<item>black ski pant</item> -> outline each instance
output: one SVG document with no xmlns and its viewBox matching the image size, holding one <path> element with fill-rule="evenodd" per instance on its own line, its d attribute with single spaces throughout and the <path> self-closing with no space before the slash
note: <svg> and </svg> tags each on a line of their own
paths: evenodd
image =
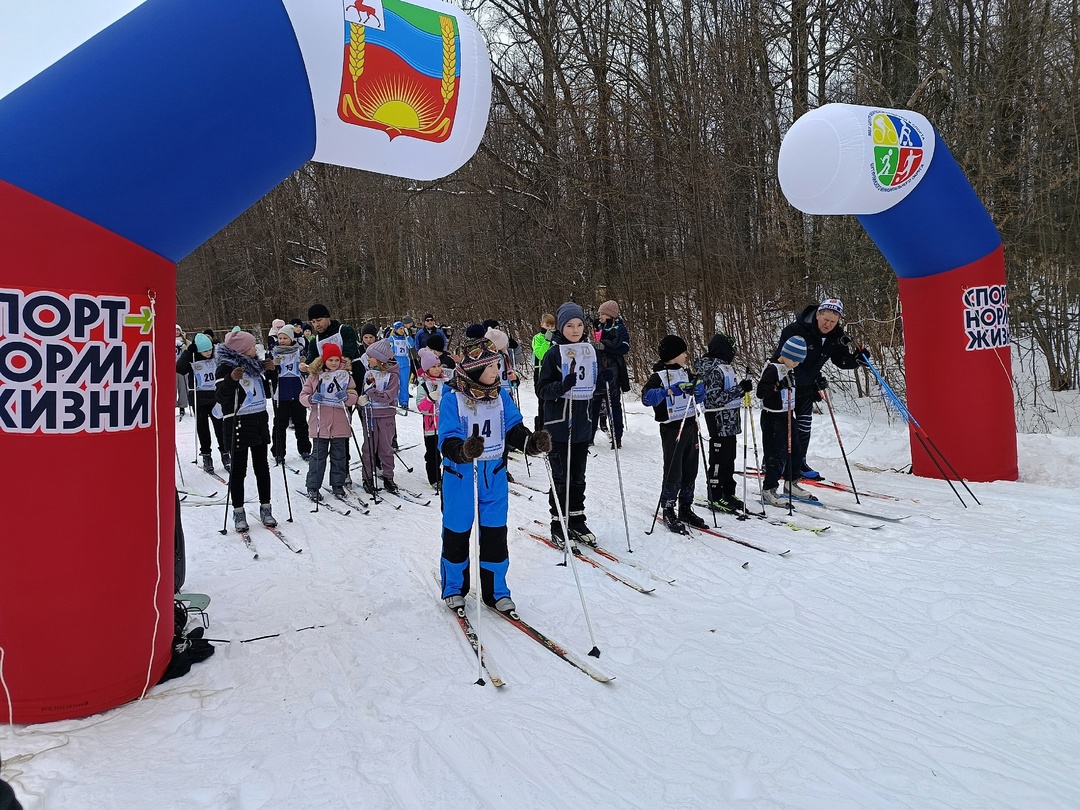
<svg viewBox="0 0 1080 810">
<path fill-rule="evenodd" d="M 812 395 L 804 397 L 796 396 L 795 403 L 792 443 L 792 454 L 795 473 L 799 473 L 802 469 L 807 467 L 806 458 L 811 435 L 813 410 L 816 400 L 816 392 Z"/>
<path fill-rule="evenodd" d="M 763 410 L 761 416 L 762 443 L 763 453 L 764 476 L 763 489 L 775 489 L 779 484 L 779 478 L 790 479 L 791 473 L 788 467 L 793 459 L 795 450 L 795 435 L 794 424 L 792 424 L 792 444 L 793 452 L 789 458 L 788 449 L 788 412 L 777 413 Z"/>
<path fill-rule="evenodd" d="M 684 420 L 660 424 L 660 431 L 664 460 L 664 478 L 662 486 L 661 500 L 664 507 L 675 506 L 676 499 L 681 506 L 690 506 L 693 501 L 695 484 L 699 466 L 699 449 L 697 425 L 693 418 L 688 417 Z"/>
<path fill-rule="evenodd" d="M 211 436 L 211 424 L 216 439 L 219 452 L 228 452 L 228 448 L 223 443 L 222 421 L 211 414 L 216 402 L 212 391 L 205 396 L 198 392 L 195 395 L 196 430 L 198 438 L 200 455 L 208 455 L 212 453 Z"/>
<path fill-rule="evenodd" d="M 608 413 L 608 432 L 616 441 L 621 443 L 624 429 L 623 411 L 621 399 L 621 392 L 616 383 L 614 382 L 607 386 L 607 396 L 604 392 L 604 383 L 600 383 L 597 387 L 597 396 L 590 402 L 590 418 L 593 424 L 592 435 L 594 440 L 599 423 L 600 412 Z M 608 398 L 610 398 L 610 411 L 608 407 Z"/>
<path fill-rule="evenodd" d="M 718 416 L 715 412 L 706 412 L 705 419 L 710 436 L 709 440 L 708 497 L 709 501 L 718 501 L 722 497 L 733 498 L 736 493 L 736 484 L 734 479 L 735 465 L 737 453 L 737 435 L 724 436 L 719 435 Z"/>
<path fill-rule="evenodd" d="M 286 434 L 290 421 L 293 424 L 296 442 L 297 450 L 302 456 L 311 453 L 312 449 L 307 420 L 307 409 L 297 400 L 283 400 L 275 403 L 275 414 L 272 433 L 271 455 L 275 458 L 284 457 L 286 452 Z"/>
<path fill-rule="evenodd" d="M 425 464 L 428 482 L 433 485 L 440 481 L 442 462 L 442 458 L 438 443 L 438 434 L 432 434 L 424 436 L 425 448 Z"/>
<path fill-rule="evenodd" d="M 249 454 L 256 480 L 260 504 L 270 504 L 271 491 L 270 476 L 268 461 L 268 447 L 266 443 L 256 444 L 248 447 L 242 433 L 232 457 L 231 470 L 231 495 L 235 508 L 242 508 L 245 498 L 245 482 Z"/>
<path fill-rule="evenodd" d="M 585 504 L 586 468 L 588 457 L 588 442 L 554 442 L 548 455 L 555 487 L 554 494 L 549 490 L 549 507 L 552 518 L 557 518 L 556 497 L 563 516 L 567 519 L 571 526 L 585 522 Z M 567 502 L 567 467 L 568 449 L 569 451 L 569 502 Z"/>
</svg>

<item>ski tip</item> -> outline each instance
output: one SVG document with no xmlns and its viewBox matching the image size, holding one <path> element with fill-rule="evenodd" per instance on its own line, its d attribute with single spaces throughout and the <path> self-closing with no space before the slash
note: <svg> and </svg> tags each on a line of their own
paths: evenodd
<svg viewBox="0 0 1080 810">
<path fill-rule="evenodd" d="M 749 561 L 747 561 L 743 563 L 741 567 L 743 569 L 748 569 L 749 565 Z"/>
<path fill-rule="evenodd" d="M 588 656 L 596 658 L 599 658 L 601 654 L 599 648 L 595 646 L 589 651 Z"/>
<path fill-rule="evenodd" d="M 779 553 L 778 556 L 784 557 L 789 554 L 791 550 L 789 549 L 787 550 Z"/>
</svg>

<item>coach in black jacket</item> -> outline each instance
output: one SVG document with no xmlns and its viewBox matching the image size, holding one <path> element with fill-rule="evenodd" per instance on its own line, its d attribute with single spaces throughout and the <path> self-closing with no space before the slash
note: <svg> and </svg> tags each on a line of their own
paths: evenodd
<svg viewBox="0 0 1080 810">
<path fill-rule="evenodd" d="M 807 344 L 807 357 L 794 371 L 796 385 L 795 400 L 796 430 L 794 436 L 793 456 L 801 477 L 812 479 L 820 477 L 819 473 L 808 466 L 806 455 L 811 433 L 813 404 L 823 398 L 822 392 L 828 384 L 821 372 L 827 360 L 842 369 L 855 369 L 867 355 L 865 347 L 852 347 L 851 342 L 840 325 L 843 314 L 843 304 L 839 298 L 829 298 L 820 303 L 806 307 L 798 317 L 782 331 L 771 360 L 777 362 L 782 347 L 789 338 L 800 335 Z"/>
</svg>

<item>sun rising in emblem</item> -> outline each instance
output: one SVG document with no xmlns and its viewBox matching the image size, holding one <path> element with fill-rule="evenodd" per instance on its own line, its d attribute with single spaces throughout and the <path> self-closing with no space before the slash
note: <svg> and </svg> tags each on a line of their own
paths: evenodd
<svg viewBox="0 0 1080 810">
<path fill-rule="evenodd" d="M 361 93 L 359 106 L 362 113 L 369 118 L 399 131 L 425 130 L 436 124 L 441 111 L 441 104 L 416 84 L 400 77 L 392 77 L 364 88 Z"/>
</svg>

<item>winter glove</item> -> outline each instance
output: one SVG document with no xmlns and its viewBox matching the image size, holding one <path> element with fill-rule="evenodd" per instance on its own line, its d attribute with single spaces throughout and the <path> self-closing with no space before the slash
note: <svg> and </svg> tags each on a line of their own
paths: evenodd
<svg viewBox="0 0 1080 810">
<path fill-rule="evenodd" d="M 704 402 L 706 395 L 705 387 L 702 381 L 698 380 L 694 389 L 694 396 L 697 403 L 700 404 Z"/>
<path fill-rule="evenodd" d="M 516 377 L 510 381 L 510 388 L 516 391 L 519 387 L 519 381 Z"/>
<path fill-rule="evenodd" d="M 828 382 L 824 376 L 818 376 L 814 382 L 815 389 L 818 391 L 824 391 L 828 386 Z"/>
<path fill-rule="evenodd" d="M 868 349 L 864 346 L 860 346 L 855 353 L 856 358 L 860 364 L 865 366 L 869 364 L 870 356 Z"/>
<path fill-rule="evenodd" d="M 748 393 L 752 391 L 754 387 L 753 382 L 748 378 L 742 380 L 739 384 L 739 386 L 744 393 Z"/>
<path fill-rule="evenodd" d="M 474 430 L 472 435 L 464 441 L 461 450 L 461 456 L 467 463 L 473 461 L 483 454 L 484 448 L 484 439 L 479 434 L 479 426 L 474 424 Z"/>
<path fill-rule="evenodd" d="M 238 366 L 234 368 L 230 375 L 230 378 L 235 381 L 239 381 L 243 376 L 243 368 Z"/>
<path fill-rule="evenodd" d="M 545 429 L 531 434 L 527 440 L 524 448 L 527 455 L 535 456 L 550 452 L 552 445 L 550 434 Z"/>
<path fill-rule="evenodd" d="M 370 401 L 368 397 L 364 395 L 360 395 L 357 400 L 356 405 L 361 408 L 369 406 Z"/>
<path fill-rule="evenodd" d="M 615 380 L 617 372 L 614 367 L 609 366 L 601 370 L 599 374 L 600 381 L 606 384 L 609 384 Z"/>
<path fill-rule="evenodd" d="M 785 375 L 778 380 L 777 387 L 778 390 L 784 390 L 792 387 L 792 379 L 789 375 Z"/>
<path fill-rule="evenodd" d="M 275 364 L 273 359 L 265 359 L 262 364 L 264 371 L 275 371 Z"/>
<path fill-rule="evenodd" d="M 561 392 L 564 394 L 569 392 L 577 382 L 576 365 L 576 360 L 572 360 L 570 366 L 569 372 L 563 379 L 561 385 Z"/>
</svg>

